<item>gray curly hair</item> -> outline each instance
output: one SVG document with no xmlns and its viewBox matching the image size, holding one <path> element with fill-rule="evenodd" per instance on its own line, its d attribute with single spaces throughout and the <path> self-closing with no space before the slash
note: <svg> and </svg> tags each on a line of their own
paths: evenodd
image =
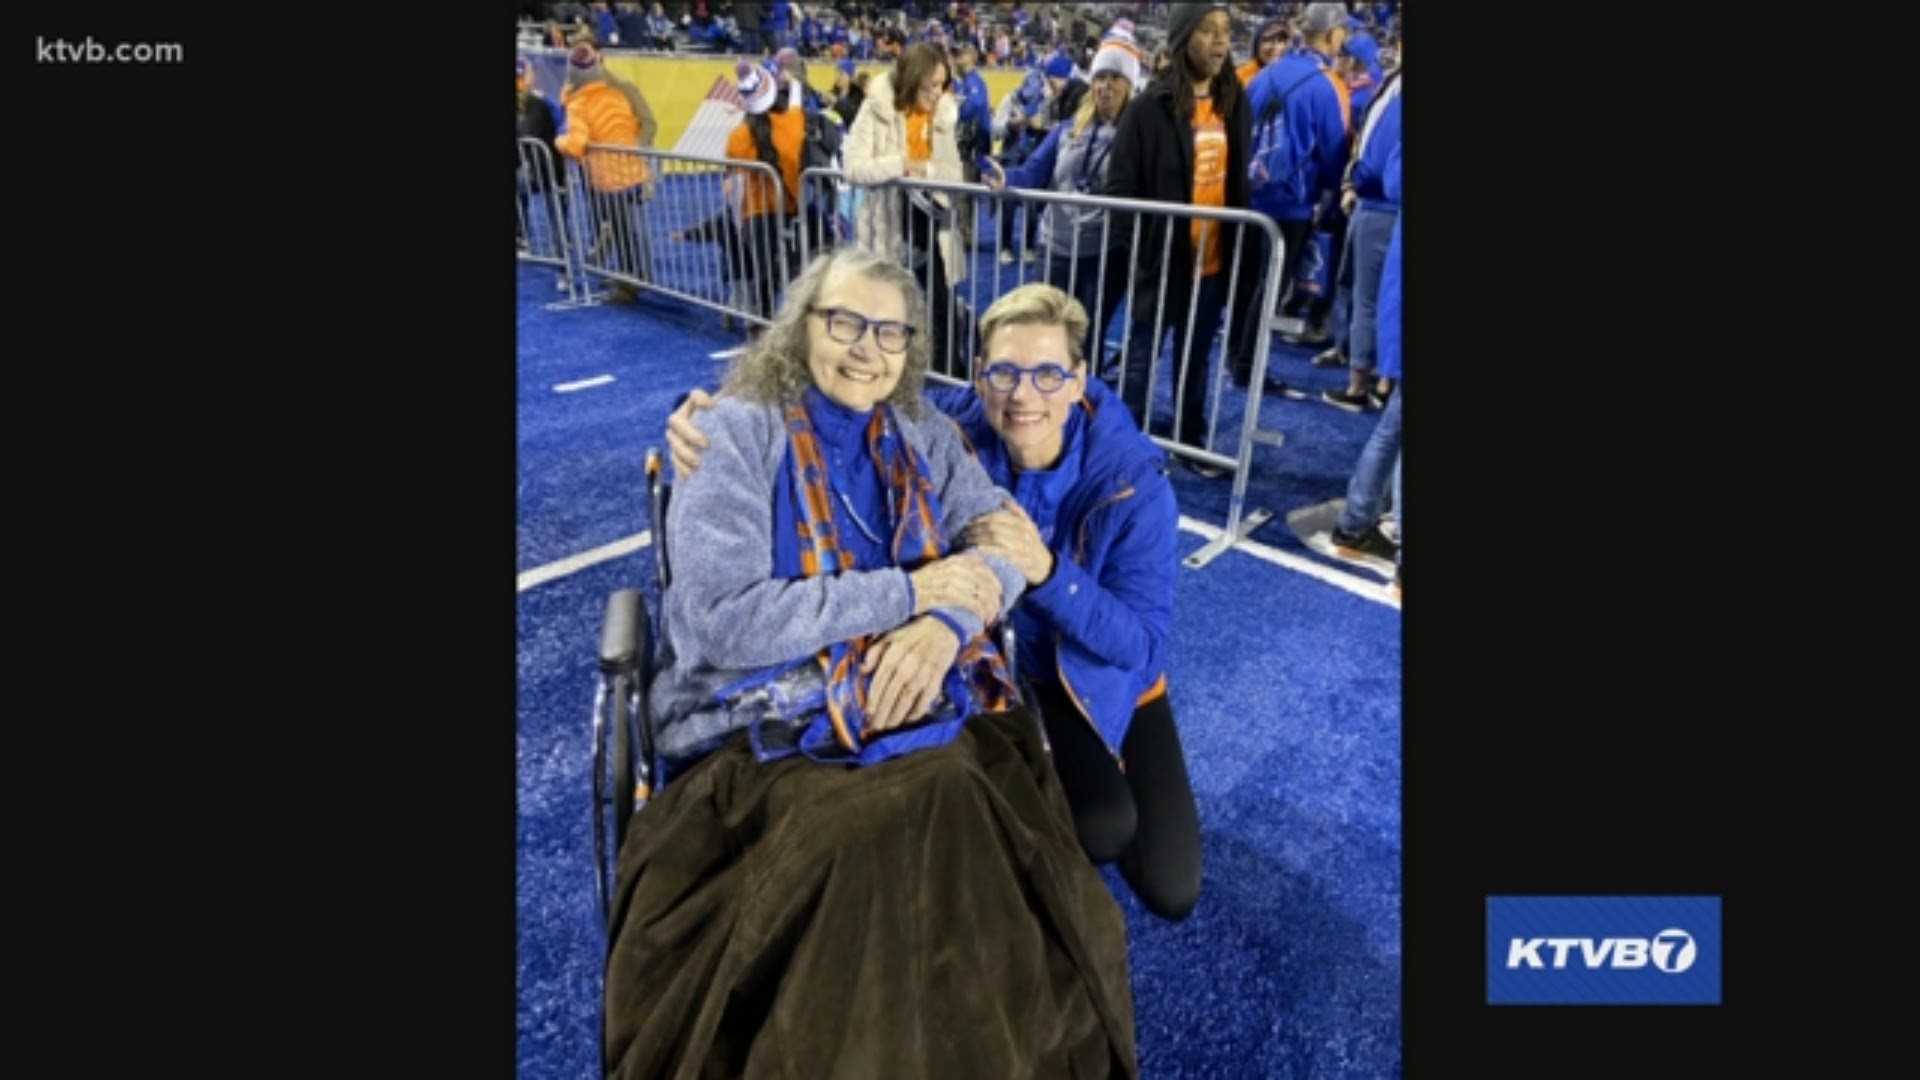
<svg viewBox="0 0 1920 1080">
<path fill-rule="evenodd" d="M 755 402 L 784 405 L 797 404 L 814 381 L 808 366 L 810 343 L 807 319 L 830 273 L 842 271 L 898 288 L 906 301 L 906 322 L 915 329 L 908 344 L 899 381 L 886 401 L 916 421 L 922 415 L 921 393 L 932 350 L 926 328 L 926 304 L 912 273 L 891 258 L 863 248 L 849 246 L 817 257 L 789 284 L 785 302 L 761 336 L 729 371 L 721 392 Z"/>
</svg>

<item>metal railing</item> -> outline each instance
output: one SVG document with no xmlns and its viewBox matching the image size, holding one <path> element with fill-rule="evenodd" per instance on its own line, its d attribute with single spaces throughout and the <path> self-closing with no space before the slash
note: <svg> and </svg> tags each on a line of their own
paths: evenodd
<svg viewBox="0 0 1920 1080">
<path fill-rule="evenodd" d="M 764 162 L 710 157 L 650 149 L 590 144 L 585 161 L 568 162 L 570 200 L 585 210 L 573 218 L 582 269 L 595 277 L 763 325 L 770 323 L 782 291 L 795 271 L 799 250 L 795 216 L 788 214 L 781 177 Z"/>
<path fill-rule="evenodd" d="M 1191 568 L 1203 567 L 1273 517 L 1271 510 L 1244 505 L 1255 445 L 1283 446 L 1284 433 L 1260 425 L 1260 409 L 1284 258 L 1284 240 L 1274 220 L 1255 212 L 1081 194 L 901 178 L 874 185 L 856 185 L 837 169 L 804 170 L 794 214 L 789 213 L 779 175 L 766 163 L 593 143 L 585 161 L 567 162 L 567 184 L 522 199 L 522 260 L 559 266 L 570 280 L 570 304 L 597 302 L 588 275 L 767 326 L 790 279 L 815 254 L 847 243 L 882 249 L 913 271 L 927 298 L 935 352 L 928 377 L 951 385 L 970 381 L 980 349 L 975 321 L 1003 292 L 1030 281 L 1048 280 L 1079 298 L 1095 321 L 1086 352 L 1091 371 L 1109 382 L 1147 435 L 1172 454 L 1233 474 L 1228 514 L 1220 535 L 1184 561 Z M 1026 229 L 1015 229 L 1020 253 L 1008 267 L 992 257 L 980 268 L 972 249 L 988 207 L 1003 215 L 1021 204 L 1048 217 L 1046 251 L 1029 261 Z M 1204 266 L 1214 250 L 1223 257 L 1216 275 L 1173 278 L 1173 230 L 1201 226 L 1192 266 Z M 552 163 L 536 140 L 522 140 L 523 176 L 552 180 Z M 1238 346 L 1248 378 L 1228 380 Z M 541 239 L 540 219 L 561 224 Z M 1224 425 L 1232 447 L 1215 449 Z M 1171 404 L 1170 421 L 1162 423 L 1161 404 Z M 1107 335 L 1117 319 L 1118 341 Z"/>
<path fill-rule="evenodd" d="M 1185 560 L 1188 567 L 1202 567 L 1271 518 L 1271 511 L 1244 507 L 1254 445 L 1283 446 L 1284 433 L 1260 427 L 1260 410 L 1285 244 L 1275 221 L 1260 213 L 1045 190 L 989 189 L 982 185 L 902 178 L 875 185 L 855 185 L 839 170 L 811 169 L 802 172 L 802 200 L 835 204 L 846 218 L 824 236 L 887 252 L 914 271 L 926 295 L 935 350 L 928 377 L 951 384 L 970 380 L 979 351 L 972 321 L 1008 288 L 1043 278 L 1080 298 L 1094 321 L 1088 359 L 1091 370 L 1109 378 L 1143 430 L 1168 452 L 1233 473 L 1228 517 L 1220 536 Z M 1045 261 L 1028 262 L 1025 229 L 1016 229 L 1021 251 L 1003 288 L 1003 266 L 995 259 L 988 271 L 976 266 L 968 236 L 982 237 L 981 212 L 990 205 L 1003 214 L 1023 202 L 1049 215 Z M 1217 278 L 1170 279 L 1174 231 L 1197 223 L 1211 223 L 1193 254 L 1193 266 L 1205 266 L 1211 246 L 1224 256 Z M 1241 408 L 1231 452 L 1214 449 L 1223 417 L 1235 403 Z M 1249 378 L 1227 395 L 1236 344 L 1245 350 Z M 1172 422 L 1162 425 L 1154 408 L 1160 386 L 1168 386 Z M 1118 317 L 1124 329 L 1116 351 L 1105 330 Z M 1209 369 L 1217 316 L 1219 364 Z M 1259 285 L 1244 279 L 1243 268 L 1262 268 Z M 1170 363 L 1161 361 L 1171 332 L 1175 351 Z M 1159 243 L 1143 243 L 1158 222 Z M 1070 228 L 1070 239 L 1057 245 L 1051 238 Z"/>
</svg>

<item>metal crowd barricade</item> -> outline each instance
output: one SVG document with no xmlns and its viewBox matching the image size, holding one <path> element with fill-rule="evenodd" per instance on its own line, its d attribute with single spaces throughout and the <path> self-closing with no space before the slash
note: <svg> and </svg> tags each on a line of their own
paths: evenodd
<svg viewBox="0 0 1920 1080">
<path fill-rule="evenodd" d="M 764 162 L 675 153 L 644 148 L 589 144 L 586 161 L 568 162 L 568 191 L 575 210 L 569 222 L 571 243 L 586 274 L 767 326 L 792 272 L 799 245 L 793 219 L 786 213 L 784 199 L 772 198 L 772 213 L 745 218 L 744 205 L 750 186 L 781 192 L 780 174 Z"/>
<path fill-rule="evenodd" d="M 963 197 L 958 213 L 971 215 L 972 235 L 985 236 L 979 223 L 983 206 L 991 203 L 999 214 L 1024 201 L 1037 214 L 1055 206 L 1069 207 L 1076 225 L 1099 218 L 1100 238 L 1096 252 L 1081 251 L 1082 230 L 1075 227 L 1061 287 L 1075 294 L 1081 272 L 1096 274 L 1094 297 L 1109 296 L 1108 274 L 1124 274 L 1124 299 L 1101 313 L 1101 323 L 1122 322 L 1117 357 L 1105 355 L 1117 345 L 1106 338 L 1106 325 L 1094 328 L 1097 355 L 1087 357 L 1091 372 L 1101 373 L 1116 358 L 1113 386 L 1127 388 L 1130 364 L 1146 364 L 1144 416 L 1130 395 L 1122 395 L 1150 437 L 1169 452 L 1233 472 L 1228 518 L 1220 536 L 1184 560 L 1187 567 L 1201 568 L 1273 517 L 1268 509 L 1245 510 L 1245 493 L 1255 444 L 1283 446 L 1283 432 L 1260 427 L 1260 412 L 1285 243 L 1274 220 L 1254 212 L 1041 190 L 1004 189 L 996 194 L 982 185 L 902 178 L 875 185 L 855 185 L 839 170 L 809 169 L 802 173 L 802 202 L 826 201 L 838 210 L 832 242 L 885 248 L 916 273 L 928 298 L 947 283 L 934 281 L 933 262 L 910 251 L 896 222 L 905 212 L 897 203 L 915 191 Z M 1178 329 L 1174 344 L 1184 341 L 1195 329 L 1201 278 L 1173 281 L 1168 277 L 1173 231 L 1199 221 L 1219 223 L 1213 235 L 1227 256 L 1222 272 L 1228 275 L 1218 347 L 1219 365 L 1206 382 L 1203 431 L 1182 430 L 1186 390 L 1186 350 L 1177 350 L 1171 364 L 1162 363 L 1168 329 Z M 1027 262 L 1026 229 L 1015 229 L 1021 252 L 1010 269 L 991 259 L 990 280 L 985 282 L 971 251 L 964 251 L 968 272 L 954 290 L 966 304 L 949 303 L 945 342 L 947 355 L 934 357 L 928 378 L 954 384 L 968 380 L 977 354 L 973 322 L 1004 291 L 1033 280 L 1045 280 L 1049 269 L 1045 251 L 1034 267 Z M 1250 374 L 1238 434 L 1231 455 L 1214 450 L 1237 335 L 1255 334 Z M 1258 314 L 1250 327 L 1236 326 L 1232 317 L 1241 290 L 1255 287 L 1241 280 L 1241 244 L 1257 244 L 1255 264 L 1269 267 L 1247 314 Z M 1133 318 L 1141 263 L 1160 267 L 1149 320 Z M 1165 372 L 1171 380 L 1172 425 L 1156 423 L 1154 393 Z M 1185 325 L 1168 326 L 1167 288 L 1187 291 Z M 1150 217 L 1169 220 L 1158 250 L 1143 250 L 1144 221 Z M 1151 331 L 1152 355 L 1132 356 L 1136 325 Z M 1194 265 L 1205 262 L 1206 247 L 1194 251 Z M 865 217 L 865 203 L 888 199 Z M 1080 266 L 1086 257 L 1096 257 L 1093 267 Z M 811 245 L 803 250 L 803 261 L 815 252 Z"/>
<path fill-rule="evenodd" d="M 558 270 L 557 287 L 566 298 L 550 307 L 572 306 L 588 302 L 587 281 L 578 264 L 576 243 L 577 231 L 568 224 L 573 200 L 569 196 L 565 170 L 557 166 L 547 145 L 536 138 L 517 139 L 518 163 L 516 174 L 517 230 L 517 254 L 520 261 L 550 266 Z"/>
</svg>

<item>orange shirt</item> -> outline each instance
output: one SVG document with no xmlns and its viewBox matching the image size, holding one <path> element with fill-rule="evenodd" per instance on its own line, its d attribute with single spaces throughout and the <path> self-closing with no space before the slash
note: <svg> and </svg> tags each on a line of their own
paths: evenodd
<svg viewBox="0 0 1920 1080">
<path fill-rule="evenodd" d="M 1236 70 L 1236 76 L 1242 87 L 1248 86 L 1253 78 L 1262 69 L 1257 59 L 1250 58 L 1239 66 Z"/>
<path fill-rule="evenodd" d="M 1225 208 L 1228 147 L 1224 123 L 1214 112 L 1210 98 L 1197 98 L 1192 122 L 1194 174 L 1191 206 Z M 1194 253 L 1199 253 L 1204 242 L 1206 248 L 1204 260 L 1198 271 L 1204 277 L 1220 272 L 1224 264 L 1220 240 L 1220 222 L 1211 220 L 1194 220 L 1190 226 Z"/>
<path fill-rule="evenodd" d="M 917 108 L 908 112 L 906 122 L 907 144 L 907 159 L 913 161 L 928 161 L 932 158 L 933 148 L 931 138 L 931 113 Z"/>
<path fill-rule="evenodd" d="M 768 113 L 774 146 L 785 190 L 785 211 L 790 216 L 798 212 L 797 196 L 800 180 L 800 167 L 805 136 L 805 113 L 797 107 L 779 113 Z M 743 216 L 749 218 L 774 213 L 776 204 L 772 186 L 762 172 L 754 171 L 747 175 Z M 730 133 L 726 148 L 726 156 L 734 159 L 760 160 L 748 126 L 743 122 Z"/>
</svg>

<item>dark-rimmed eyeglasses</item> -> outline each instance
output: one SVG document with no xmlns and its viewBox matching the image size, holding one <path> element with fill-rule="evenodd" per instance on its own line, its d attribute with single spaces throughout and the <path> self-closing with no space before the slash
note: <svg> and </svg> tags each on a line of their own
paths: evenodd
<svg viewBox="0 0 1920 1080">
<path fill-rule="evenodd" d="M 851 346 L 857 344 L 871 326 L 875 342 L 883 352 L 895 354 L 905 352 L 917 329 L 903 322 L 870 319 L 856 312 L 839 308 L 813 308 L 810 313 L 824 318 L 829 338 L 841 344 Z"/>
</svg>

